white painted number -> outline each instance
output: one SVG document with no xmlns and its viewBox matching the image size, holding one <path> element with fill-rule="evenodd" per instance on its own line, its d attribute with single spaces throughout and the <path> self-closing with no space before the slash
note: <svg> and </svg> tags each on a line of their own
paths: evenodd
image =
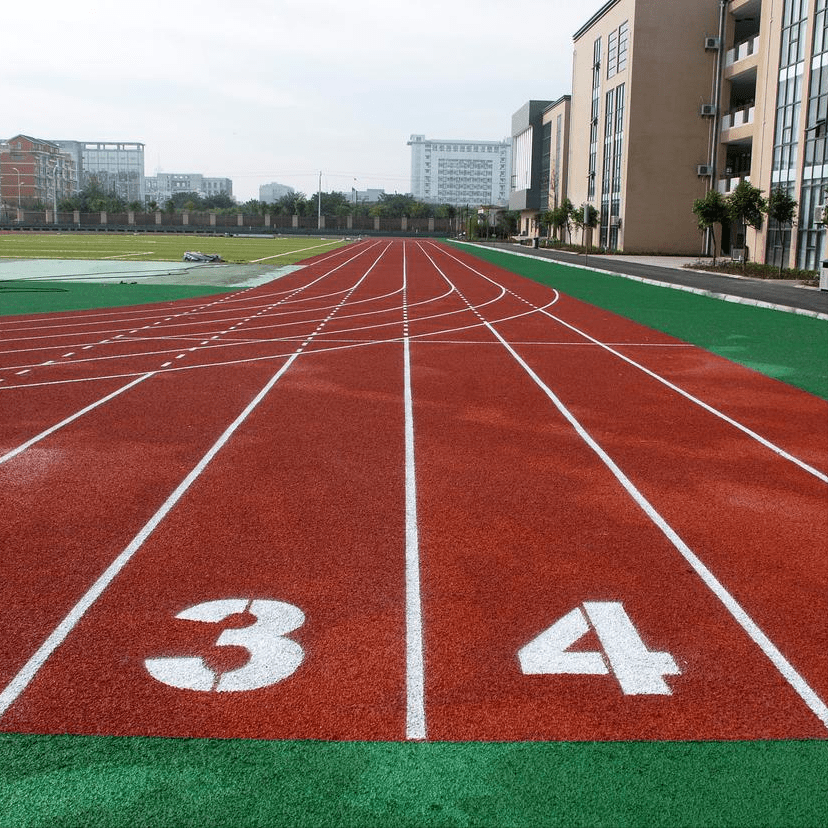
<svg viewBox="0 0 828 828">
<path fill-rule="evenodd" d="M 223 692 L 253 690 L 271 685 L 291 675 L 301 665 L 304 655 L 301 645 L 284 637 L 303 624 L 305 617 L 300 609 L 284 602 L 259 599 L 226 599 L 202 603 L 180 612 L 175 618 L 212 623 L 218 623 L 232 615 L 248 611 L 257 619 L 255 623 L 245 628 L 223 630 L 216 641 L 216 646 L 240 646 L 249 651 L 250 657 L 246 665 L 218 676 L 197 656 L 162 657 L 146 659 L 145 665 L 150 674 L 159 681 L 180 689 Z"/>
<path fill-rule="evenodd" d="M 613 672 L 624 693 L 628 695 L 658 694 L 670 695 L 672 690 L 663 677 L 667 675 L 681 675 L 674 658 L 668 652 L 655 652 L 648 650 L 620 602 L 585 602 L 582 609 L 577 606 L 517 652 L 523 674 L 560 674 L 605 675 Z M 605 652 L 569 652 L 568 648 L 589 632 L 591 623 Z"/>
</svg>

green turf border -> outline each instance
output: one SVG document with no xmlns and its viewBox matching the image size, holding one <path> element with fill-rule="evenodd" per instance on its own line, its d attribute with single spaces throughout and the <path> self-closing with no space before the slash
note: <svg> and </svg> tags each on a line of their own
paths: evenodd
<svg viewBox="0 0 828 828">
<path fill-rule="evenodd" d="M 828 320 L 745 304 L 734 303 L 665 286 L 660 286 L 593 270 L 570 266 L 539 257 L 519 256 L 509 252 L 463 244 L 458 248 L 483 260 L 551 287 L 563 293 L 698 346 L 769 376 L 828 400 Z"/>
<path fill-rule="evenodd" d="M 429 743 L 347 743 L 18 735 L 0 735 L 0 824 L 7 826 L 314 826 L 718 826 L 816 826 L 828 824 L 828 742 Z"/>
<path fill-rule="evenodd" d="M 0 284 L 0 316 L 37 314 L 129 306 L 177 301 L 182 299 L 231 293 L 234 288 L 197 285 L 166 285 L 126 283 L 107 283 L 25 280 L 2 280 Z"/>
</svg>

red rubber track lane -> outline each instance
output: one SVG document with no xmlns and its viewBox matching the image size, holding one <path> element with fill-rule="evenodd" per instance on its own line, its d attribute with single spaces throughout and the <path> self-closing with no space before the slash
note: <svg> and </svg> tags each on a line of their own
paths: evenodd
<svg viewBox="0 0 828 828">
<path fill-rule="evenodd" d="M 399 342 L 354 350 L 301 356 L 154 534 L 4 719 L 3 727 L 17 731 L 229 736 L 402 739 L 404 651 L 398 646 L 403 633 L 403 569 L 402 360 Z M 184 608 L 207 600 L 245 596 L 284 600 L 301 608 L 308 620 L 293 637 L 313 655 L 288 682 L 239 695 L 183 692 L 151 679 L 143 665 L 147 656 L 208 651 L 217 634 L 211 625 L 185 623 L 173 617 Z M 401 278 L 399 252 L 376 267 L 374 278 L 383 285 Z M 239 665 L 238 654 L 228 647 L 215 669 L 227 670 Z M 403 327 L 399 318 L 394 333 L 398 340 Z"/>
<path fill-rule="evenodd" d="M 405 695 L 403 408 L 403 301 L 409 318 L 425 649 L 425 718 L 431 739 L 780 738 L 826 736 L 824 727 L 480 318 L 490 320 L 595 435 L 818 691 L 826 659 L 818 619 L 827 579 L 809 552 L 825 540 L 801 521 L 801 510 L 826 503 L 803 471 L 547 314 L 559 316 L 624 353 L 645 353 L 653 371 L 694 349 L 441 247 L 410 242 L 366 243 L 237 299 L 242 326 L 227 334 L 241 359 L 216 367 L 218 344 L 188 352 L 176 369 L 164 369 L 36 446 L 50 461 L 21 488 L 28 498 L 7 537 L 19 540 L 12 582 L 0 587 L 17 640 L 4 650 L 9 676 L 126 543 L 254 392 L 281 364 L 289 367 L 17 698 L 0 722 L 1 729 L 58 732 L 366 739 L 404 739 Z M 212 647 L 219 625 L 181 621 L 175 613 L 208 600 L 246 597 L 282 600 L 301 608 L 307 620 L 291 637 L 305 648 L 305 660 L 293 676 L 266 688 L 229 694 L 176 690 L 149 677 L 145 658 L 204 653 L 219 672 L 244 664 L 244 652 Z M 682 668 L 669 696 L 624 696 L 613 676 L 522 676 L 516 651 L 558 618 L 588 600 L 621 601 L 650 649 L 669 651 Z M 825 412 L 803 393 L 797 430 L 773 418 L 775 435 L 790 452 L 804 443 L 800 433 Z M 759 430 L 781 384 L 744 372 L 756 384 L 751 426 Z M 777 528 L 766 501 L 756 501 L 756 473 L 790 513 Z M 33 447 L 0 468 L 3 486 L 38 455 Z M 118 370 L 159 359 L 137 342 Z M 79 387 L 104 387 L 93 370 L 76 370 Z M 675 456 L 694 497 L 676 491 Z M 25 568 L 43 568 L 39 589 L 26 587 Z M 55 511 L 50 532 L 36 529 L 51 504 Z M 123 422 L 134 423 L 140 439 L 124 442 Z M 760 583 L 770 570 L 781 586 L 774 592 Z M 592 632 L 577 646 L 600 650 Z M 739 409 L 723 392 L 715 406 Z M 105 448 L 90 458 L 90 434 Z M 408 298 L 400 294 L 405 254 Z M 161 335 L 181 335 L 177 322 Z"/>
<path fill-rule="evenodd" d="M 825 728 L 657 530 L 503 348 L 475 349 L 474 365 L 450 374 L 444 368 L 459 361 L 455 348 L 417 348 L 414 368 L 423 562 L 434 601 L 425 605 L 430 683 L 427 690 L 431 738 L 496 739 L 569 738 L 767 738 L 825 736 Z M 680 534 L 735 594 L 738 600 L 824 697 L 828 680 L 826 637 L 826 486 L 599 348 L 515 346 Z M 655 648 L 672 652 L 683 668 L 671 697 L 624 697 L 610 679 L 521 675 L 515 656 L 518 649 L 572 609 L 589 600 L 620 600 Z M 480 278 L 449 256 L 437 255 L 441 269 L 472 305 L 488 293 Z M 549 321 L 547 339 L 556 343 L 572 332 Z M 500 273 L 506 284 L 522 287 L 516 279 Z"/>
</svg>

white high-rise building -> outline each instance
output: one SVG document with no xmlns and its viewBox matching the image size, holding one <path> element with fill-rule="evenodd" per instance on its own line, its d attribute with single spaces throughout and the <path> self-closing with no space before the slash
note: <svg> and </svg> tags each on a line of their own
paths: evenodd
<svg viewBox="0 0 828 828">
<path fill-rule="evenodd" d="M 417 200 L 429 203 L 448 204 L 456 206 L 508 205 L 511 171 L 511 138 L 498 141 L 482 140 L 431 139 L 416 134 L 411 136 L 408 144 L 411 148 L 411 193 Z"/>
</svg>

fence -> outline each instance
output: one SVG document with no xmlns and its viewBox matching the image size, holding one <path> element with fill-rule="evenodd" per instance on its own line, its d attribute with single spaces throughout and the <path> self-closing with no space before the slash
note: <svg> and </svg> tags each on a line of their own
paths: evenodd
<svg viewBox="0 0 828 828">
<path fill-rule="evenodd" d="M 42 230 L 116 232 L 184 232 L 234 234 L 266 233 L 271 234 L 360 234 L 446 236 L 451 234 L 452 224 L 448 218 L 392 218 L 353 216 L 310 216 L 259 214 L 221 214 L 209 212 L 155 213 L 130 212 L 117 214 L 104 212 L 87 213 L 75 212 L 29 211 L 11 208 L 0 214 L 0 228 L 18 230 Z"/>
</svg>

